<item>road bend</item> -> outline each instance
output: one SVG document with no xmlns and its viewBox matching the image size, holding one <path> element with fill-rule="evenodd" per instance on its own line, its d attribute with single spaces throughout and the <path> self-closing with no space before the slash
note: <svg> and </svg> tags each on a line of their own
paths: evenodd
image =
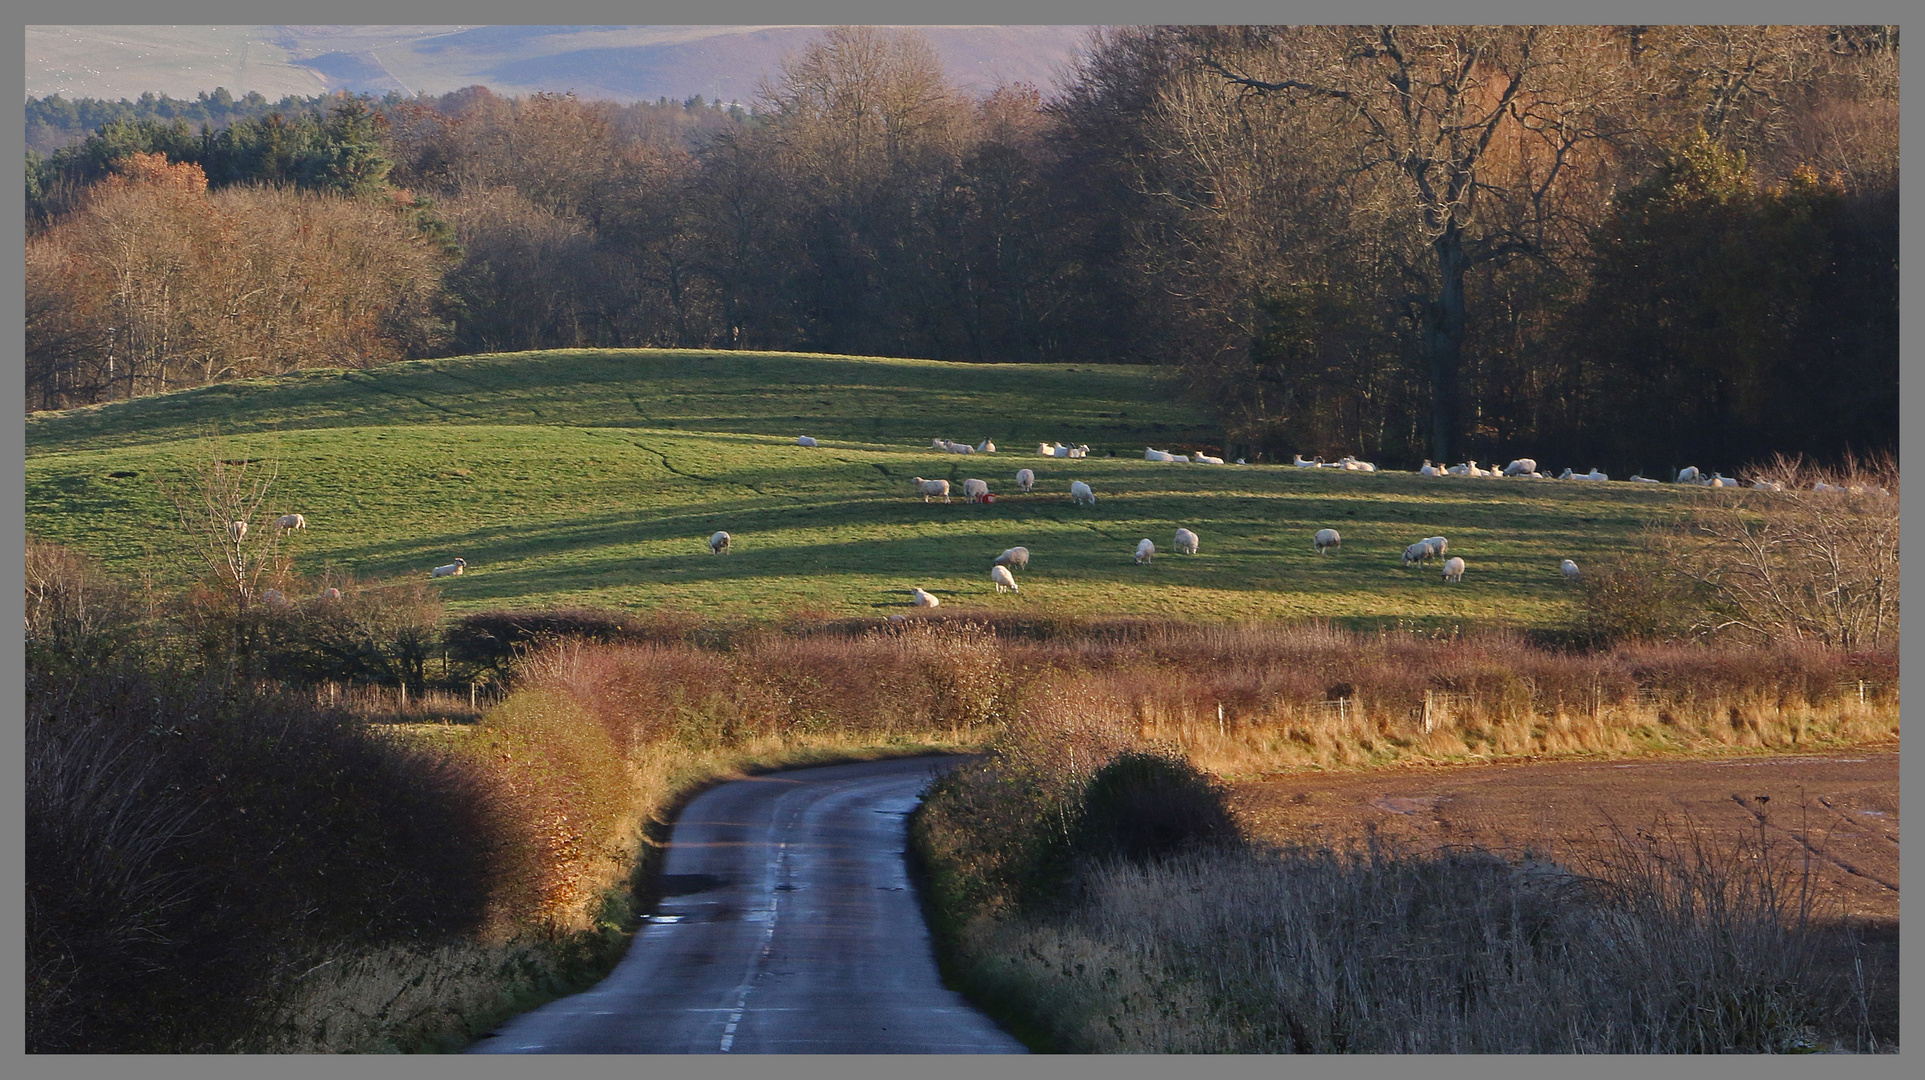
<svg viewBox="0 0 1925 1080">
<path fill-rule="evenodd" d="M 723 784 L 692 800 L 674 824 L 664 863 L 664 898 L 615 970 L 596 987 L 517 1017 L 471 1046 L 470 1053 L 780 1053 L 1024 1053 L 1025 1047 L 940 982 L 931 941 L 904 861 L 908 816 L 934 775 L 954 759 L 914 758 L 787 771 Z"/>
</svg>

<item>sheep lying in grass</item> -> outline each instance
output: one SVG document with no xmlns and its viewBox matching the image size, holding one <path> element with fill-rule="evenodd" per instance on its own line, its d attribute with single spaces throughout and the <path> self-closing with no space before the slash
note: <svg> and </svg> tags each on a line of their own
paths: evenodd
<svg viewBox="0 0 1925 1080">
<path fill-rule="evenodd" d="M 712 554 L 724 553 L 731 550 L 732 537 L 727 531 L 718 531 L 709 538 L 709 547 Z"/>
<path fill-rule="evenodd" d="M 925 503 L 929 502 L 933 497 L 940 496 L 946 504 L 950 502 L 950 483 L 945 479 L 927 480 L 916 476 L 912 481 L 923 496 Z"/>
<path fill-rule="evenodd" d="M 1329 528 L 1319 529 L 1313 539 L 1313 548 L 1319 554 L 1325 554 L 1328 550 L 1340 547 L 1341 537 L 1337 530 Z"/>
<path fill-rule="evenodd" d="M 1007 566 L 1019 569 L 1026 569 L 1030 556 L 1028 549 L 1022 546 L 1016 546 L 1005 550 L 993 561 L 995 565 Z"/>
<path fill-rule="evenodd" d="M 804 435 L 798 437 L 796 441 L 798 446 L 807 447 L 818 447 L 818 441 L 812 437 Z"/>
<path fill-rule="evenodd" d="M 1647 478 L 1637 474 L 1634 474 L 1627 478 L 1628 482 L 1652 484 L 1661 483 L 1661 481 L 1651 478 Z"/>
<path fill-rule="evenodd" d="M 1293 466 L 1299 468 L 1318 468 L 1321 464 L 1321 458 L 1319 457 L 1314 460 L 1305 460 L 1300 453 L 1293 455 Z"/>
<path fill-rule="evenodd" d="M 985 481 L 978 479 L 965 479 L 963 483 L 963 490 L 966 500 L 971 503 L 980 503 L 985 501 L 988 494 L 988 487 Z"/>
<path fill-rule="evenodd" d="M 1134 553 L 1134 560 L 1136 564 L 1141 565 L 1152 563 L 1155 550 L 1153 542 L 1148 538 L 1143 538 L 1139 542 Z"/>
<path fill-rule="evenodd" d="M 999 594 L 1006 591 L 1019 592 L 1019 587 L 1009 569 L 1002 565 L 996 565 L 991 568 L 990 577 Z"/>
<path fill-rule="evenodd" d="M 1173 548 L 1178 554 L 1197 555 L 1199 548 L 1199 536 L 1191 530 L 1186 528 L 1178 528 L 1174 533 Z"/>
<path fill-rule="evenodd" d="M 1222 465 L 1226 463 L 1222 458 L 1199 453 L 1192 456 L 1193 462 L 1198 463 L 1216 465 Z"/>
<path fill-rule="evenodd" d="M 1146 448 L 1145 455 L 1145 460 L 1153 462 L 1168 462 L 1173 460 L 1173 456 L 1169 453 L 1153 448 Z"/>
<path fill-rule="evenodd" d="M 1020 491 L 1026 494 L 1030 492 L 1035 482 L 1035 475 L 1031 469 L 1025 468 L 1018 471 L 1015 477 L 1017 485 Z"/>
<path fill-rule="evenodd" d="M 912 589 L 912 605 L 921 608 L 934 608 L 940 605 L 940 599 L 917 586 L 917 588 Z"/>
<path fill-rule="evenodd" d="M 974 448 L 977 453 L 996 453 L 996 447 L 992 440 L 986 438 Z"/>
<path fill-rule="evenodd" d="M 1073 502 L 1093 506 L 1096 501 L 1093 491 L 1084 481 L 1074 481 L 1071 486 L 1071 494 Z"/>
<path fill-rule="evenodd" d="M 1445 563 L 1443 573 L 1443 580 L 1448 583 L 1461 583 L 1466 566 L 1465 561 L 1460 557 L 1453 557 Z"/>
<path fill-rule="evenodd" d="M 299 529 L 304 529 L 308 526 L 303 515 L 298 513 L 290 513 L 281 516 L 276 522 L 277 529 L 283 532 Z"/>
<path fill-rule="evenodd" d="M 462 575 L 466 566 L 465 559 L 457 557 L 451 564 L 436 567 L 431 570 L 431 578 Z"/>
</svg>

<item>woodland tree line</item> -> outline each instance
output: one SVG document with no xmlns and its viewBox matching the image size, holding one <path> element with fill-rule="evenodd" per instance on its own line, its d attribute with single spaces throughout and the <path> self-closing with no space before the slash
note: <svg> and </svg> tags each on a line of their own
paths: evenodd
<svg viewBox="0 0 1925 1080">
<path fill-rule="evenodd" d="M 1776 451 L 1828 457 L 1897 447 L 1898 35 L 1891 27 L 1122 27 L 1098 31 L 1052 97 L 1022 84 L 971 95 L 950 84 L 929 41 L 910 30 L 830 29 L 771 76 L 752 110 L 673 102 L 626 106 L 546 94 L 511 100 L 476 86 L 437 98 L 352 99 L 201 124 L 154 116 L 111 119 L 78 144 L 27 160 L 27 404 L 55 408 L 235 377 L 419 356 L 576 346 L 786 349 L 979 361 L 1149 362 L 1171 366 L 1217 411 L 1239 455 L 1352 454 L 1391 464 L 1519 455 L 1647 475 L 1687 462 L 1728 470 Z"/>
</svg>

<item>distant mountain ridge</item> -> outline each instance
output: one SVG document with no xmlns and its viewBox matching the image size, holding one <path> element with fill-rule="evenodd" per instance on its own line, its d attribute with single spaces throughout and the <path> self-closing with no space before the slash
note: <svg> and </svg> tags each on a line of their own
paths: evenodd
<svg viewBox="0 0 1925 1080">
<path fill-rule="evenodd" d="M 571 91 L 585 98 L 625 101 L 682 100 L 698 93 L 712 100 L 749 102 L 783 56 L 802 47 L 822 30 L 816 26 L 501 26 L 491 25 L 329 26 L 119 26 L 27 25 L 25 91 L 27 97 L 136 98 L 148 91 L 185 98 L 223 86 L 238 97 L 252 89 L 270 98 L 338 92 L 438 94 L 478 83 L 504 95 Z M 1048 91 L 1087 38 L 1088 26 L 915 26 L 933 41 L 954 80 L 973 90 L 1023 80 Z"/>
</svg>

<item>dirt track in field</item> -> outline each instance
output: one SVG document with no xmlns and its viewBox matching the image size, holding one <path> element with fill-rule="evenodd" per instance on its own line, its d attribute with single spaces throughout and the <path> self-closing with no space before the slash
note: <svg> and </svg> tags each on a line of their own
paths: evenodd
<svg viewBox="0 0 1925 1080">
<path fill-rule="evenodd" d="M 1691 826 L 1719 849 L 1737 838 L 1763 835 L 1790 854 L 1809 849 L 1822 915 L 1833 901 L 1854 917 L 1894 921 L 1899 913 L 1899 752 L 1894 744 L 1841 753 L 1677 759 L 1528 762 L 1283 775 L 1233 785 L 1234 804 L 1247 829 L 1262 839 L 1307 843 L 1338 842 L 1362 836 L 1369 827 L 1420 847 L 1471 846 L 1499 850 L 1530 848 L 1558 862 L 1579 862 L 1640 829 L 1674 835 Z"/>
</svg>

